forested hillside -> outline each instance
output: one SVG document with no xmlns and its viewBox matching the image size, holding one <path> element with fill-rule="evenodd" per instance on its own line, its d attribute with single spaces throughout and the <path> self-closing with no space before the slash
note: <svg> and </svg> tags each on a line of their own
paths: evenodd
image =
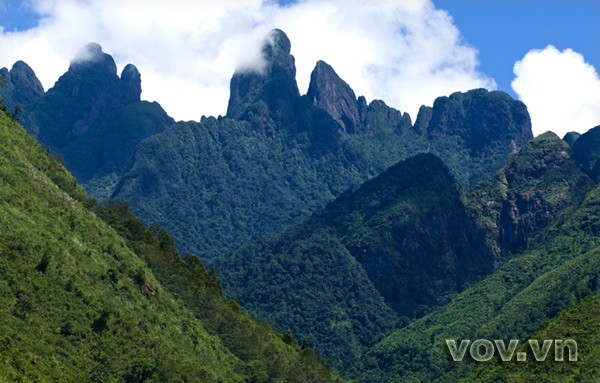
<svg viewBox="0 0 600 383">
<path fill-rule="evenodd" d="M 362 382 L 436 381 L 458 381 L 478 366 L 473 363 L 454 364 L 447 356 L 445 339 L 524 339 L 561 311 L 577 303 L 584 297 L 597 293 L 600 279 L 600 248 L 597 243 L 600 232 L 600 187 L 594 187 L 583 200 L 564 210 L 553 224 L 533 239 L 529 250 L 512 258 L 483 280 L 475 284 L 456 296 L 446 305 L 396 331 L 363 355 L 352 368 L 350 375 Z M 591 380 L 591 370 L 582 374 Z"/>
<path fill-rule="evenodd" d="M 422 106 L 415 119 L 379 100 L 366 101 L 324 61 L 317 61 L 305 96 L 299 91 L 291 43 L 283 31 L 273 30 L 263 43 L 264 70 L 238 69 L 232 76 L 226 116 L 202 116 L 200 121 L 175 122 L 159 104 L 141 100 L 141 75 L 131 63 L 118 75 L 115 60 L 96 43 L 87 44 L 52 88 L 45 92 L 31 67 L 21 61 L 0 70 L 0 308 L 0 380 L 54 382 L 341 382 L 343 377 L 359 383 L 444 382 L 596 381 L 599 350 L 597 318 L 600 268 L 600 125 L 583 134 L 569 133 L 561 140 L 551 131 L 533 138 L 527 107 L 504 92 L 475 89 L 436 98 L 431 106 Z M 581 360 L 575 364 L 452 362 L 445 340 L 577 338 Z"/>
<path fill-rule="evenodd" d="M 502 277 L 491 275 L 463 309 L 465 313 L 487 309 L 480 304 L 490 299 L 499 278 L 510 297 L 531 282 L 531 269 L 508 259 L 544 243 L 552 254 L 562 253 L 555 246 L 562 243 L 535 238 L 560 217 L 572 217 L 573 211 L 595 184 L 578 166 L 568 145 L 550 132 L 531 141 L 495 175 L 481 182 L 462 198 L 454 180 L 440 160 L 431 155 L 420 155 L 398 164 L 353 192 L 347 192 L 304 222 L 276 238 L 216 260 L 214 264 L 223 275 L 226 289 L 253 313 L 307 339 L 323 354 L 336 358 L 339 367 L 344 368 L 350 349 L 355 356 L 395 323 L 372 319 L 391 307 L 397 316 L 396 326 L 402 326 L 447 302 L 469 284 L 491 272 L 496 264 L 505 264 L 497 271 Z M 398 360 L 410 355 L 420 361 L 433 360 L 434 365 L 418 367 L 432 374 L 445 359 L 440 360 L 406 350 L 402 352 L 393 349 Z M 546 271 L 553 269 L 552 262 L 562 262 L 554 256 L 544 255 Z M 378 375 L 368 370 L 361 378 L 375 382 Z M 368 295 L 384 298 L 376 301 L 360 295 L 360 291 L 374 291 Z M 523 321 L 533 331 L 540 322 L 528 319 Z M 595 233 L 589 233 L 588 244 L 593 247 Z M 432 375 L 424 375 L 419 379 L 430 379 Z M 443 310 L 439 320 L 446 320 Z M 519 288 L 514 279 L 524 284 Z M 503 267 L 512 270 L 503 274 Z"/>
<path fill-rule="evenodd" d="M 307 382 L 331 382 L 340 381 L 313 352 L 297 344 L 293 337 L 277 333 L 270 327 L 255 321 L 222 295 L 216 274 L 207 271 L 194 257 L 186 262 L 179 257 L 169 236 L 158 228 L 146 228 L 126 209 L 119 205 L 104 208 L 87 198 L 74 179 L 5 112 L 0 112 L 0 223 L 0 252 L 1 346 L 0 381 L 72 382 L 261 382 L 274 381 Z"/>
<path fill-rule="evenodd" d="M 455 181 L 440 159 L 430 154 L 422 154 L 399 163 L 353 192 L 347 192 L 303 223 L 275 238 L 214 261 L 214 265 L 221 273 L 227 290 L 245 307 L 260 317 L 277 324 L 280 328 L 291 329 L 300 337 L 305 337 L 324 355 L 334 358 L 339 367 L 347 365 L 351 358 L 376 341 L 397 323 L 423 314 L 429 307 L 443 303 L 462 289 L 463 285 L 492 271 L 493 259 L 474 223 L 466 213 Z"/>
</svg>

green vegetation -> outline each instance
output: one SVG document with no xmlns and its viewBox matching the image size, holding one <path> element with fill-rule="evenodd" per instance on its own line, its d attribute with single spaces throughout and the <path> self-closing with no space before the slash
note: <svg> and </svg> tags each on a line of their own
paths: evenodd
<svg viewBox="0 0 600 383">
<path fill-rule="evenodd" d="M 155 228 L 146 229 L 127 209 L 118 205 L 102 208 L 86 197 L 82 190 L 56 159 L 51 156 L 2 111 L 0 118 L 0 226 L 4 228 L 0 234 L 0 380 L 24 382 L 289 382 L 331 382 L 339 380 L 312 351 L 300 346 L 288 335 L 284 335 L 254 321 L 233 302 L 224 299 L 215 276 L 195 260 L 187 263 L 179 258 L 168 235 Z"/>
<path fill-rule="evenodd" d="M 161 284 L 187 307 L 200 320 L 210 333 L 219 337 L 228 350 L 245 363 L 244 371 L 251 381 L 312 382 L 322 382 L 337 381 L 322 359 L 305 345 L 299 346 L 293 335 L 277 333 L 271 326 L 256 321 L 243 311 L 235 301 L 226 299 L 222 292 L 217 274 L 212 270 L 206 269 L 196 256 L 190 255 L 184 260 L 178 255 L 171 237 L 156 226 L 146 229 L 126 205 L 110 203 L 107 209 L 100 210 L 101 216 L 127 240 L 131 248 L 146 262 Z"/>
<path fill-rule="evenodd" d="M 390 335 L 363 355 L 350 370 L 350 376 L 362 382 L 439 381 L 457 381 L 469 373 L 477 365 L 466 362 L 457 365 L 451 361 L 445 347 L 445 339 L 523 339 L 561 311 L 575 304 L 585 297 L 598 291 L 600 275 L 600 249 L 597 244 L 600 233 L 600 186 L 588 193 L 583 201 L 563 211 L 555 222 L 534 240 L 530 250 L 509 260 L 484 280 L 475 284 L 453 298 L 451 302 Z"/>
<path fill-rule="evenodd" d="M 398 323 L 423 314 L 432 306 L 443 303 L 462 289 L 465 283 L 481 277 L 491 270 L 493 260 L 473 222 L 467 215 L 454 179 L 440 159 L 430 154 L 422 154 L 399 163 L 353 192 L 347 192 L 303 223 L 275 238 L 214 261 L 214 265 L 222 275 L 226 289 L 246 308 L 256 315 L 304 338 L 321 353 L 333 359 L 336 366 L 343 367 Z"/>
<path fill-rule="evenodd" d="M 493 248 L 496 257 L 500 260 L 527 249 L 532 239 L 553 221 L 563 210 L 581 199 L 593 186 L 593 181 L 580 169 L 569 146 L 553 133 L 547 132 L 528 142 L 518 154 L 510 158 L 497 174 L 478 183 L 466 196 L 467 202 L 480 227 L 486 231 L 488 245 Z"/>
<path fill-rule="evenodd" d="M 342 193 L 381 173 L 399 161 L 421 152 L 431 152 L 443 159 L 461 185 L 469 188 L 476 180 L 495 172 L 511 153 L 531 138 L 529 118 L 525 106 L 504 93 L 480 89 L 440 98 L 417 119 L 418 128 L 413 129 L 410 117 L 376 99 L 368 104 L 363 96 L 357 98 L 351 88 L 325 63 L 318 63 L 312 75 L 310 93 L 302 97 L 298 90 L 294 60 L 290 53 L 291 44 L 285 33 L 276 29 L 262 48 L 266 66 L 263 72 L 241 71 L 235 73 L 231 81 L 231 93 L 226 116 L 176 124 L 157 103 L 140 102 L 141 75 L 133 65 L 127 65 L 119 78 L 113 58 L 93 42 L 84 48 L 90 61 L 74 60 L 65 74 L 45 94 L 31 69 L 23 63 L 1 73 L 11 77 L 7 87 L 0 87 L 0 98 L 23 105 L 20 119 L 25 127 L 53 152 L 63 158 L 66 166 L 90 195 L 101 200 L 111 198 L 128 202 L 145 224 L 158 223 L 172 234 L 179 249 L 196 254 L 207 260 L 284 230 L 298 223 Z"/>
<path fill-rule="evenodd" d="M 597 381 L 600 373 L 600 324 L 600 295 L 597 294 L 584 299 L 579 303 L 562 312 L 554 318 L 544 324 L 540 330 L 528 336 L 528 339 L 573 339 L 577 341 L 578 357 L 577 362 L 554 362 L 551 354 L 549 360 L 542 363 L 531 362 L 527 363 L 516 362 L 506 363 L 488 363 L 461 382 L 485 383 L 489 382 L 510 383 L 544 382 L 555 383 L 592 383 Z M 525 351 L 522 346 L 516 351 Z"/>
<path fill-rule="evenodd" d="M 114 60 L 95 43 L 86 47 L 98 60 L 74 63 L 45 95 L 31 69 L 24 62 L 0 71 L 0 98 L 5 104 L 0 113 L 0 224 L 6 228 L 0 235 L 0 380 L 122 382 L 164 381 L 275 382 L 333 382 L 341 380 L 309 346 L 326 356 L 339 370 L 359 382 L 484 381 L 584 381 L 596 378 L 598 353 L 598 288 L 600 280 L 600 186 L 600 126 L 564 142 L 550 132 L 532 139 L 527 107 L 506 94 L 479 89 L 438 98 L 432 107 L 422 107 L 413 127 L 410 117 L 376 100 L 367 105 L 325 62 L 317 63 L 307 96 L 299 95 L 290 43 L 284 33 L 276 30 L 262 49 L 267 63 L 264 72 L 238 72 L 233 76 L 227 116 L 175 123 L 158 104 L 140 101 L 140 74 L 129 64 L 118 77 Z M 444 339 L 578 338 L 582 361 L 573 365 L 451 362 Z M 50 149 L 59 154 L 86 190 L 97 197 L 121 200 L 102 206 L 87 198 L 72 177 L 15 124 L 17 118 Z M 179 257 L 175 247 L 196 253 L 220 271 L 227 291 L 266 323 L 256 321 L 223 295 L 218 277 L 193 255 Z M 143 226 L 154 221 L 174 234 L 172 238 L 156 225 Z"/>
<path fill-rule="evenodd" d="M 464 185 L 473 185 L 479 180 L 495 173 L 506 161 L 509 156 L 516 153 L 527 142 L 533 138 L 530 119 L 526 107 L 522 102 L 514 100 L 508 94 L 498 91 L 489 92 L 484 89 L 476 89 L 463 93 L 457 92 L 447 97 L 439 97 L 435 101 L 432 109 L 422 108 L 423 117 L 419 115 L 415 123 L 416 131 L 421 131 L 431 144 L 430 150 L 442 158 L 451 169 L 459 182 Z"/>
<path fill-rule="evenodd" d="M 144 223 L 156 222 L 173 234 L 178 248 L 192 252 L 207 260 L 286 229 L 298 223 L 345 191 L 353 189 L 399 161 L 428 150 L 440 157 L 464 187 L 498 170 L 512 151 L 523 146 L 531 135 L 529 120 L 524 106 L 503 93 L 478 90 L 451 96 L 463 100 L 462 104 L 434 107 L 432 123 L 424 135 L 407 128 L 407 116 L 377 100 L 362 106 L 361 128 L 352 134 L 345 132 L 325 110 L 315 107 L 308 96 L 299 96 L 291 70 L 279 52 L 271 72 L 265 77 L 258 74 L 237 73 L 232 80 L 232 96 L 227 117 L 204 118 L 199 122 L 181 122 L 139 143 L 132 164 L 115 189 L 113 198 L 128 202 Z M 492 124 L 495 116 L 489 111 L 499 100 L 501 104 L 500 119 L 507 124 L 500 137 L 490 137 L 490 143 L 473 149 L 469 147 L 470 132 Z M 285 80 L 288 84 L 269 93 L 272 83 L 281 83 Z M 487 113 L 476 119 L 480 107 Z M 463 130 L 450 128 L 459 125 Z"/>
<path fill-rule="evenodd" d="M 17 63 L 9 73 L 11 81 L 3 90 L 0 86 L 0 98 L 6 98 L 10 103 L 21 106 L 22 115 L 20 119 L 27 130 L 54 153 L 63 158 L 65 165 L 90 195 L 101 200 L 108 199 L 121 175 L 125 172 L 131 161 L 137 144 L 145 138 L 160 132 L 174 123 L 159 104 L 140 101 L 141 85 L 141 75 L 131 63 L 125 67 L 119 78 L 113 57 L 104 53 L 98 44 L 90 44 L 84 48 L 93 60 L 83 61 L 73 60 L 67 72 L 60 77 L 54 86 L 44 93 L 33 71 L 24 63 Z"/>
</svg>

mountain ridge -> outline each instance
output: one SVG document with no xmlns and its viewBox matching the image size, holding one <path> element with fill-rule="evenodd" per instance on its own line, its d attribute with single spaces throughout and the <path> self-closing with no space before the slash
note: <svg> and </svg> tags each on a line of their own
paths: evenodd
<svg viewBox="0 0 600 383">
<path fill-rule="evenodd" d="M 71 175 L 8 115 L 0 111 L 0 177 L 5 181 L 0 184 L 0 219 L 3 229 L 0 235 L 0 284 L 1 316 L 0 379 L 10 381 L 111 382 L 238 382 L 274 380 L 296 382 L 342 382 L 313 351 L 297 344 L 293 337 L 276 332 L 270 327 L 254 320 L 235 303 L 225 298 L 215 274 L 209 271 L 194 257 L 188 264 L 178 255 L 168 234 L 155 227 L 146 228 L 132 213 L 122 206 L 103 207 L 87 197 Z M 190 278 L 183 287 L 178 279 L 183 275 Z"/>
</svg>

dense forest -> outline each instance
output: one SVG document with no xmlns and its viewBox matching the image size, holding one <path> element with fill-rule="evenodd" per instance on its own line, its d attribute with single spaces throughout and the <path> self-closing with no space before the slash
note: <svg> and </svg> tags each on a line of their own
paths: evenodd
<svg viewBox="0 0 600 383">
<path fill-rule="evenodd" d="M 0 381 L 65 382 L 454 382 L 591 381 L 597 380 L 599 349 L 598 324 L 600 273 L 600 125 L 583 134 L 569 133 L 562 139 L 550 132 L 533 137 L 527 106 L 502 92 L 476 89 L 434 99 L 432 106 L 422 106 L 415 119 L 377 99 L 367 103 L 325 61 L 316 62 L 306 95 L 299 92 L 291 43 L 283 31 L 273 30 L 263 46 L 264 72 L 237 70 L 232 77 L 226 116 L 204 116 L 198 121 L 174 121 L 158 103 L 141 100 L 141 73 L 130 63 L 118 74 L 114 59 L 93 42 L 84 47 L 88 60 L 75 59 L 53 87 L 45 91 L 31 67 L 21 61 L 0 70 L 0 295 Z M 577 363 L 453 362 L 449 355 L 446 339 L 521 339 L 517 352 L 528 352 L 525 339 L 576 339 L 580 358 Z"/>
<path fill-rule="evenodd" d="M 273 381 L 300 382 L 334 382 L 341 381 L 314 352 L 298 343 L 291 334 L 278 333 L 271 326 L 254 320 L 235 303 L 223 296 L 218 278 L 195 258 L 182 259 L 175 250 L 171 236 L 155 226 L 147 228 L 123 205 L 113 204 L 103 207 L 88 198 L 60 163 L 30 137 L 4 110 L 0 115 L 0 221 L 3 228 L 0 238 L 0 296 L 3 302 L 0 323 L 2 338 L 0 376 L 2 381 L 69 382 L 265 382 Z"/>
</svg>

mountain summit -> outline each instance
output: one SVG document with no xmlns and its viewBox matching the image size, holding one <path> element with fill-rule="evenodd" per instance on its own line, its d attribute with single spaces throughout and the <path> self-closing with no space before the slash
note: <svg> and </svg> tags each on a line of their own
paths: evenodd
<svg viewBox="0 0 600 383">
<path fill-rule="evenodd" d="M 340 78 L 331 66 L 323 61 L 318 61 L 311 75 L 311 79 L 307 95 L 313 102 L 315 106 L 323 109 L 329 113 L 340 126 L 344 132 L 353 133 L 357 130 L 360 125 L 360 115 L 357 100 L 354 92 L 348 84 Z"/>
<path fill-rule="evenodd" d="M 269 34 L 262 48 L 262 54 L 265 61 L 265 67 L 261 70 L 238 70 L 233 76 L 230 83 L 230 98 L 226 115 L 231 118 L 241 118 L 250 107 L 261 108 L 255 104 L 265 103 L 271 113 L 286 123 L 290 123 L 293 117 L 293 111 L 294 103 L 300 95 L 296 81 L 296 71 L 294 57 L 290 54 L 291 44 L 287 36 L 283 31 L 276 29 Z"/>
<path fill-rule="evenodd" d="M 11 111 L 19 106 L 19 117 L 28 131 L 34 135 L 50 150 L 64 159 L 68 168 L 86 188 L 89 193 L 100 199 L 107 198 L 129 162 L 138 143 L 148 136 L 161 132 L 174 122 L 158 104 L 141 101 L 141 74 L 133 64 L 126 64 L 119 77 L 116 64 L 112 56 L 104 52 L 98 43 L 90 43 L 83 47 L 71 62 L 68 69 L 45 94 L 31 67 L 22 62 L 17 62 L 9 72 L 4 68 L 0 73 L 6 80 L 0 84 L 0 97 Z"/>
<path fill-rule="evenodd" d="M 109 55 L 103 52 L 101 45 L 94 43 L 88 43 L 71 62 L 68 71 L 61 76 L 53 88 L 49 89 L 46 95 L 37 106 L 36 111 L 54 120 L 54 129 L 50 129 L 46 126 L 40 127 L 38 132 L 40 139 L 52 148 L 61 148 L 83 134 L 93 125 L 96 120 L 111 111 L 140 100 L 141 88 L 141 78 L 136 68 L 129 64 L 123 72 L 122 79 L 117 74 L 117 69 L 114 59 Z M 69 109 L 69 113 L 61 115 L 52 110 L 56 106 Z"/>
<path fill-rule="evenodd" d="M 41 83 L 30 66 L 22 61 L 18 61 L 12 67 L 10 71 L 6 68 L 0 69 L 0 98 L 9 110 L 13 111 L 18 104 L 21 107 L 36 101 L 45 93 Z"/>
</svg>

